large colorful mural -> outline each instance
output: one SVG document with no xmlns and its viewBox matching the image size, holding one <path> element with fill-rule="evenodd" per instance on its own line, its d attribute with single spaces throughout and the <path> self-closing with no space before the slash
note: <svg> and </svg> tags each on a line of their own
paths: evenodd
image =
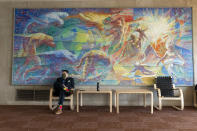
<svg viewBox="0 0 197 131">
<path fill-rule="evenodd" d="M 43 8 L 39 9 L 15 9 L 15 24 L 13 38 L 14 36 L 12 75 L 12 83 L 18 85 L 48 85 L 53 83 L 56 78 L 60 76 L 62 69 L 68 69 L 75 78 L 77 85 L 95 85 L 98 80 L 104 85 L 137 85 L 141 86 L 148 85 L 152 85 L 154 77 L 160 75 L 164 76 L 169 75 L 173 76 L 175 84 L 181 86 L 188 86 L 193 85 L 193 66 L 192 43 L 192 12 L 191 8 L 64 8 L 56 9 Z"/>
</svg>

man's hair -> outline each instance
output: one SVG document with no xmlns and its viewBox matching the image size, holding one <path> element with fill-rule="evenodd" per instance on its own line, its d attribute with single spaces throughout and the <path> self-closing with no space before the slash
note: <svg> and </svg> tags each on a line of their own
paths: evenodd
<svg viewBox="0 0 197 131">
<path fill-rule="evenodd" d="M 62 70 L 62 72 L 70 73 L 69 72 L 68 70 Z"/>
</svg>

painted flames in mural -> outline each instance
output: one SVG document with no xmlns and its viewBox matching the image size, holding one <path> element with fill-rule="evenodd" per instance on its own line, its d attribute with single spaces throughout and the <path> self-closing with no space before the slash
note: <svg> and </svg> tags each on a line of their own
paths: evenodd
<svg viewBox="0 0 197 131">
<path fill-rule="evenodd" d="M 163 75 L 170 75 L 174 77 L 174 82 L 178 85 L 193 85 L 193 70 L 192 47 L 192 37 L 191 8 L 126 8 L 122 9 L 114 8 L 66 8 L 64 9 L 15 9 L 14 51 L 12 71 L 12 83 L 15 84 L 29 85 L 33 84 L 44 85 L 52 84 L 56 78 L 60 75 L 62 69 L 68 69 L 76 80 L 79 85 L 94 85 L 96 81 L 101 81 L 102 84 L 109 85 L 152 85 L 154 76 Z"/>
</svg>

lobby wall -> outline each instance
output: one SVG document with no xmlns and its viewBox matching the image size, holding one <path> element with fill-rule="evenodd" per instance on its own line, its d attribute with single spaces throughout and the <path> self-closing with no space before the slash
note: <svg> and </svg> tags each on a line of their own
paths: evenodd
<svg viewBox="0 0 197 131">
<path fill-rule="evenodd" d="M 193 42 L 194 76 L 194 83 L 197 83 L 197 77 L 196 79 L 197 74 L 196 70 L 197 60 L 197 38 L 194 36 L 197 36 L 197 1 L 195 0 L 136 0 L 107 0 L 109 1 L 103 0 L 55 0 L 57 1 L 42 0 L 38 1 L 34 0 L 11 0 L 3 1 L 5 0 L 0 0 L 0 39 L 1 37 L 0 44 L 0 104 L 3 105 L 47 105 L 49 101 L 20 101 L 16 100 L 16 89 L 44 89 L 49 87 L 43 86 L 15 86 L 11 85 L 12 68 L 12 54 L 13 42 L 12 34 L 14 26 L 13 27 L 14 21 L 13 23 L 14 13 L 14 8 L 90 8 L 94 7 L 103 8 L 126 8 L 126 7 L 130 8 L 147 7 L 155 8 L 162 7 L 160 8 L 167 7 L 192 7 L 193 23 Z M 88 95 L 84 97 L 84 104 L 89 105 L 104 105 L 108 104 L 108 97 L 103 95 L 104 96 L 98 96 Z M 131 96 L 126 95 L 122 95 L 120 105 L 142 105 L 142 101 L 143 99 L 139 96 L 135 95 Z M 183 89 L 185 101 L 185 106 L 191 106 L 193 101 L 192 97 L 192 93 L 193 87 L 179 87 Z M 116 88 L 118 87 L 107 86 L 104 88 Z M 165 105 L 169 105 L 172 103 L 166 102 Z M 153 87 L 146 87 L 149 88 Z"/>
</svg>

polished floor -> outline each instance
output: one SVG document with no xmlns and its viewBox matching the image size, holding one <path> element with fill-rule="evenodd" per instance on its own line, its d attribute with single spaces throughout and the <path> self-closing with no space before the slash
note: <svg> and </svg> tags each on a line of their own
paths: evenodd
<svg viewBox="0 0 197 131">
<path fill-rule="evenodd" d="M 197 109 L 190 107 L 185 107 L 185 111 L 177 111 L 172 108 L 168 107 L 164 107 L 163 111 L 158 111 L 154 110 L 154 114 L 152 116 L 150 113 L 150 107 L 120 107 L 120 114 L 116 114 L 115 109 L 113 109 L 113 113 L 109 113 L 109 107 L 97 107 L 85 106 L 81 108 L 79 113 L 76 112 L 76 110 L 70 111 L 68 107 L 64 107 L 64 112 L 60 115 L 56 115 L 51 112 L 48 108 L 48 106 L 0 106 L 0 131 L 197 131 Z"/>
</svg>

